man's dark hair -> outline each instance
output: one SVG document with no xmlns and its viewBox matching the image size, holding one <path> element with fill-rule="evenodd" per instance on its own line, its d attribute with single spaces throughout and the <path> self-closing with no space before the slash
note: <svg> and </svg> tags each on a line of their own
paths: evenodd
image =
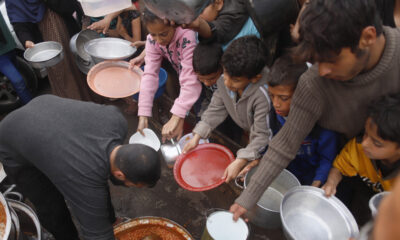
<svg viewBox="0 0 400 240">
<path fill-rule="evenodd" d="M 161 174 L 161 165 L 159 156 L 157 152 L 152 148 L 148 146 L 141 144 L 128 144 L 126 145 L 122 145 L 118 150 L 116 154 L 115 164 L 124 174 L 127 179 L 128 180 L 136 184 L 140 183 L 145 184 L 150 186 L 154 186 L 160 178 Z"/>
<path fill-rule="evenodd" d="M 358 47 L 359 42 L 363 29 L 369 26 L 374 26 L 378 37 L 382 33 L 383 29 L 380 17 L 375 5 L 375 0 L 311 0 L 306 6 L 300 17 L 299 40 L 298 46 L 293 49 L 293 53 L 299 61 L 325 61 L 331 59 L 339 54 L 342 48 L 349 47 L 354 54 L 358 55 L 362 52 Z"/>
<path fill-rule="evenodd" d="M 377 125 L 377 132 L 378 136 L 385 140 L 395 142 L 400 145 L 400 94 L 393 94 L 382 97 L 377 100 L 372 102 L 369 107 L 368 112 L 368 116 L 373 120 L 371 121 Z"/>
<path fill-rule="evenodd" d="M 193 68 L 196 73 L 202 75 L 206 75 L 218 72 L 221 68 L 222 70 L 221 60 L 223 53 L 222 46 L 215 42 L 210 43 L 199 43 L 196 47 L 193 53 Z"/>
<path fill-rule="evenodd" d="M 262 41 L 255 36 L 247 36 L 236 39 L 232 42 L 228 47 L 222 57 L 222 65 L 225 71 L 232 77 L 243 77 L 252 78 L 259 74 L 266 65 L 267 57 L 267 52 L 265 47 Z"/>
<path fill-rule="evenodd" d="M 283 85 L 292 85 L 296 86 L 300 77 L 307 69 L 307 65 L 304 63 L 296 63 L 293 59 L 289 54 L 285 54 L 277 59 L 272 66 L 267 76 L 267 84 L 272 87 Z"/>
<path fill-rule="evenodd" d="M 161 21 L 159 22 L 163 23 L 163 20 L 156 15 L 147 8 L 144 8 L 141 19 L 144 25 L 147 25 L 149 23 L 153 23 L 157 21 Z"/>
</svg>

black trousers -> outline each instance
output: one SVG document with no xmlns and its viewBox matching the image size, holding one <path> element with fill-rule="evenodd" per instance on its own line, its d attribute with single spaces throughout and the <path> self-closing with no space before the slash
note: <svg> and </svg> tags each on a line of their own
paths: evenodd
<svg viewBox="0 0 400 240">
<path fill-rule="evenodd" d="M 370 188 L 366 185 L 359 176 L 352 177 L 348 177 L 344 176 L 342 180 L 338 185 L 337 190 L 336 197 L 340 199 L 347 207 L 351 212 L 356 220 L 359 226 L 365 225 L 371 218 L 371 212 L 369 206 L 369 201 L 372 196 L 376 193 Z"/>
<path fill-rule="evenodd" d="M 5 171 L 7 174 L 7 181 L 17 185 L 17 191 L 23 194 L 23 196 L 31 201 L 35 207 L 37 214 L 42 226 L 46 228 L 57 240 L 72 240 L 79 239 L 77 230 L 72 220 L 71 215 L 68 209 L 63 196 L 49 179 L 44 174 L 34 167 L 8 167 L 4 166 Z"/>
</svg>

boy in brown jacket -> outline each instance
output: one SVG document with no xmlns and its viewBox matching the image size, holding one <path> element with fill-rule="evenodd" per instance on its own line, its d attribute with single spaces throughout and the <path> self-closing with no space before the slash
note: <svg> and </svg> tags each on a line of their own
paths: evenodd
<svg viewBox="0 0 400 240">
<path fill-rule="evenodd" d="M 207 138 L 214 129 L 225 120 L 228 115 L 234 120 L 236 124 L 246 131 L 250 132 L 249 144 L 237 152 L 236 160 L 229 165 L 225 171 L 223 178 L 228 182 L 236 177 L 245 165 L 249 162 L 260 158 L 272 135 L 268 121 L 268 115 L 270 111 L 270 101 L 266 89 L 266 83 L 261 73 L 266 63 L 266 52 L 262 42 L 256 36 L 247 36 L 235 40 L 227 49 L 222 58 L 223 75 L 217 82 L 218 88 L 214 93 L 207 109 L 201 117 L 201 121 L 196 126 L 193 131 L 194 136 L 190 142 L 185 146 L 183 152 L 186 153 L 198 145 L 200 138 Z"/>
</svg>

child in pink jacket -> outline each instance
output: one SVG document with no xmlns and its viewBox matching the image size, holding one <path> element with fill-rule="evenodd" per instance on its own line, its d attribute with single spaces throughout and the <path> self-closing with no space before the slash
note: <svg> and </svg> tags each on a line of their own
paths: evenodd
<svg viewBox="0 0 400 240">
<path fill-rule="evenodd" d="M 173 115 L 170 119 L 163 127 L 162 132 L 163 140 L 176 137 L 180 138 L 183 131 L 184 118 L 198 98 L 201 92 L 201 84 L 198 80 L 192 66 L 192 57 L 196 44 L 195 32 L 191 30 L 174 27 L 164 24 L 163 20 L 159 18 L 146 9 L 143 14 L 143 21 L 149 33 L 147 37 L 145 52 L 146 52 L 144 73 L 141 82 L 138 107 L 138 113 L 139 119 L 138 130 L 143 134 L 142 130 L 148 126 L 148 117 L 151 117 L 152 113 L 153 100 L 158 87 L 158 75 L 163 57 L 168 60 L 179 75 L 180 89 L 179 97 L 175 101 L 170 111 Z"/>
</svg>

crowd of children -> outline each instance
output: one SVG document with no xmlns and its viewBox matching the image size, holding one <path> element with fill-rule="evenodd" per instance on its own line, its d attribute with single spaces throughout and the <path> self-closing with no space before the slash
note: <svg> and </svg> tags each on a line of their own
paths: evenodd
<svg viewBox="0 0 400 240">
<path fill-rule="evenodd" d="M 397 122 L 400 105 L 396 102 L 397 96 L 389 96 L 371 105 L 368 104 L 380 96 L 400 92 L 395 75 L 386 77 L 387 86 L 377 88 L 375 82 L 386 76 L 372 69 L 383 61 L 388 64 L 385 58 L 397 51 L 393 45 L 398 33 L 392 29 L 382 27 L 373 1 L 357 2 L 356 7 L 365 7 L 370 10 L 359 10 L 366 21 L 360 25 L 347 27 L 352 31 L 356 28 L 357 35 L 349 33 L 328 41 L 316 18 L 327 25 L 333 17 L 321 17 L 318 12 L 343 9 L 350 11 L 346 0 L 329 5 L 330 0 L 313 0 L 306 4 L 292 32 L 298 46 L 277 57 L 272 66 L 267 66 L 267 52 L 254 24 L 246 12 L 241 12 L 240 1 L 230 1 L 214 0 L 193 23 L 177 27 L 167 21 L 158 18 L 146 9 L 141 16 L 148 33 L 145 50 L 145 68 L 140 91 L 138 131 L 142 131 L 148 124 L 157 83 L 157 77 L 162 58 L 166 58 L 178 73 L 180 93 L 171 110 L 172 116 L 162 129 L 163 139 L 179 138 L 182 134 L 184 119 L 192 107 L 199 121 L 193 130 L 194 137 L 184 147 L 183 154 L 198 146 L 200 138 L 208 138 L 213 130 L 229 116 L 238 127 L 249 134 L 248 144 L 237 152 L 235 161 L 227 167 L 224 177 L 227 182 L 241 175 L 260 162 L 260 166 L 254 177 L 259 181 L 258 185 L 250 185 L 231 208 L 237 218 L 254 204 L 262 192 L 282 169 L 286 168 L 294 174 L 302 184 L 323 188 L 328 196 L 335 194 L 350 207 L 355 191 L 348 190 L 357 185 L 353 178 L 357 177 L 371 190 L 365 199 L 381 191 L 389 191 L 398 168 L 400 127 Z M 341 151 L 345 141 L 363 132 L 361 123 L 365 121 L 367 106 L 371 106 L 362 145 L 357 137 L 350 140 Z M 338 185 L 343 176 L 352 177 L 351 184 Z M 306 60 L 315 64 L 309 70 L 306 64 Z M 342 17 L 344 25 L 349 20 L 337 13 L 337 17 Z M 360 224 L 366 221 L 355 215 Z M 386 41 L 382 40 L 384 31 Z M 389 149 L 385 152 L 386 143 Z"/>
<path fill-rule="evenodd" d="M 291 34 L 298 45 L 281 56 L 273 56 L 275 60 L 272 66 L 267 66 L 268 52 L 252 20 L 247 12 L 244 0 L 212 0 L 200 15 L 191 23 L 180 26 L 160 18 L 147 9 L 141 9 L 141 20 L 148 33 L 143 54 L 131 61 L 131 65 L 144 64 L 144 72 L 141 83 L 138 110 L 139 121 L 137 130 L 143 134 L 143 129 L 148 127 L 148 118 L 152 116 L 153 103 L 158 84 L 158 75 L 163 59 L 168 61 L 177 74 L 180 87 L 179 94 L 170 110 L 171 116 L 162 129 L 163 140 L 182 137 L 185 119 L 191 110 L 199 119 L 193 131 L 194 136 L 184 147 L 183 154 L 198 146 L 200 138 L 208 138 L 213 130 L 229 116 L 240 129 L 248 133 L 248 144 L 236 153 L 236 159 L 227 168 L 223 176 L 226 182 L 244 174 L 252 167 L 259 164 L 252 181 L 230 209 L 236 218 L 242 215 L 256 203 L 261 195 L 277 175 L 285 168 L 292 172 L 302 184 L 322 188 L 328 197 L 335 194 L 351 209 L 356 195 L 361 196 L 363 206 L 373 194 L 383 191 L 390 191 L 400 166 L 400 72 L 400 30 L 383 26 L 374 0 L 311 0 L 306 2 Z M 116 25 L 120 35 L 131 41 L 141 40 L 139 31 L 132 26 L 137 24 L 137 12 L 126 12 L 119 16 Z M 110 17 L 103 21 L 90 27 L 94 29 L 105 22 L 108 30 Z M 365 223 L 366 219 L 355 214 L 359 224 Z M 306 62 L 312 62 L 312 66 L 308 68 Z M 366 206 L 362 211 L 369 213 Z"/>
</svg>

